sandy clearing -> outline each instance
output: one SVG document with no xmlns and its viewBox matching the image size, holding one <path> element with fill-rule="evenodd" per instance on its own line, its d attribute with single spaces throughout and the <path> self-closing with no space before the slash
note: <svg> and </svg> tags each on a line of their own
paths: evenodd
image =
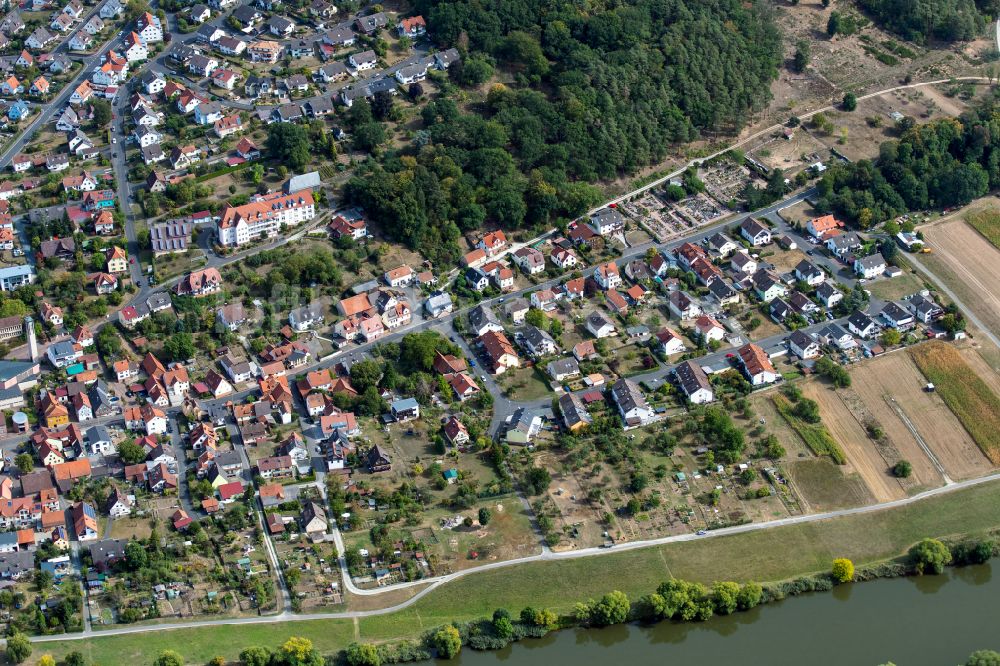
<svg viewBox="0 0 1000 666">
<path fill-rule="evenodd" d="M 883 397 L 890 394 L 934 453 L 952 480 L 961 480 L 983 475 L 993 468 L 952 412 L 936 394 L 922 391 L 927 381 L 906 353 L 894 353 L 852 369 L 853 385 L 873 409 L 880 403 L 886 405 L 884 423 L 887 433 L 892 426 L 892 434 L 900 433 L 900 438 L 893 437 L 893 441 L 911 441 L 915 447 L 919 447 L 912 434 L 905 438 L 902 433 L 909 430 Z M 865 395 L 870 389 L 871 395 Z"/>
<path fill-rule="evenodd" d="M 802 386 L 803 394 L 819 403 L 822 420 L 837 443 L 843 448 L 850 467 L 861 477 L 879 503 L 905 497 L 906 493 L 897 481 L 889 475 L 887 464 L 861 426 L 834 391 L 816 382 L 808 382 Z"/>
<path fill-rule="evenodd" d="M 961 100 L 955 98 L 949 98 L 934 86 L 924 86 L 920 91 L 928 98 L 945 114 L 955 117 L 957 117 L 969 109 Z"/>
</svg>

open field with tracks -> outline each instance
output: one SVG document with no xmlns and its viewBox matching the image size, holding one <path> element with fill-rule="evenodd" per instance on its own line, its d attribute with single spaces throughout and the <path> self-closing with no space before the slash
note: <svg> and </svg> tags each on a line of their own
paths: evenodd
<svg viewBox="0 0 1000 666">
<path fill-rule="evenodd" d="M 829 387 L 818 382 L 808 382 L 802 386 L 804 395 L 818 402 L 823 422 L 845 453 L 847 460 L 845 472 L 853 470 L 862 478 L 877 502 L 890 501 L 907 496 L 902 487 L 888 472 L 889 466 L 876 449 L 874 444 L 858 421 L 852 414 L 836 392 Z"/>
<path fill-rule="evenodd" d="M 954 413 L 984 454 L 995 464 L 1000 464 L 1000 399 L 986 382 L 977 375 L 953 346 L 942 343 L 932 342 L 911 349 L 910 354 L 927 380 L 935 384 L 937 394 Z"/>
<path fill-rule="evenodd" d="M 993 331 L 1000 330 L 1000 251 L 962 219 L 957 218 L 941 224 L 935 224 L 922 229 L 933 254 L 920 255 L 920 260 L 952 289 L 965 305 L 969 308 Z"/>
<path fill-rule="evenodd" d="M 924 441 L 952 480 L 967 479 L 987 473 L 992 467 L 963 426 L 938 394 L 923 391 L 927 381 L 912 361 L 909 354 L 895 353 L 861 364 L 852 370 L 853 385 L 866 404 L 876 413 L 883 428 L 899 446 L 904 457 L 916 466 L 914 459 L 922 461 L 920 439 Z M 915 354 L 923 350 L 941 343 L 926 343 L 913 348 Z"/>
</svg>

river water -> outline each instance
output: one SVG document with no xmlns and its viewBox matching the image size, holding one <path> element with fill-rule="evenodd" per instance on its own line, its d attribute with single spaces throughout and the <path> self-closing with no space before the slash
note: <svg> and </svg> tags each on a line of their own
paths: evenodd
<svg viewBox="0 0 1000 666">
<path fill-rule="evenodd" d="M 1000 650 L 1000 580 L 987 565 L 954 569 L 941 576 L 889 579 L 840 586 L 831 592 L 810 594 L 699 624 L 662 623 L 651 626 L 626 625 L 602 629 L 556 631 L 542 639 L 523 641 L 498 652 L 475 652 L 464 648 L 460 658 L 443 664 L 470 666 L 497 666 L 503 663 L 520 666 L 634 666 L 674 664 L 766 664 L 770 666 L 874 666 L 890 661 L 900 666 L 954 666 L 964 663 L 970 653 L 979 649 Z"/>
</svg>

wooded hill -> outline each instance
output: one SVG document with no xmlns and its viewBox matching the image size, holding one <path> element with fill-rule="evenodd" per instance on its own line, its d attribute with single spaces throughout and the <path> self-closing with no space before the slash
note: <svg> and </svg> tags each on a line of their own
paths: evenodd
<svg viewBox="0 0 1000 666">
<path fill-rule="evenodd" d="M 616 178 L 663 160 L 676 145 L 696 139 L 702 130 L 735 130 L 770 99 L 769 87 L 781 61 L 781 39 L 766 3 L 735 0 L 627 0 L 583 5 L 565 0 L 417 0 L 415 11 L 426 16 L 431 37 L 438 47 L 459 47 L 464 61 L 451 69 L 452 80 L 465 85 L 485 82 L 496 68 L 515 77 L 512 86 L 494 86 L 476 116 L 461 111 L 448 99 L 436 99 L 423 112 L 424 129 L 402 159 L 397 153 L 360 171 L 347 188 L 348 195 L 401 241 L 442 262 L 457 257 L 455 241 L 464 230 L 476 229 L 488 220 L 509 229 L 573 218 L 600 201 L 600 192 L 584 183 Z"/>
</svg>

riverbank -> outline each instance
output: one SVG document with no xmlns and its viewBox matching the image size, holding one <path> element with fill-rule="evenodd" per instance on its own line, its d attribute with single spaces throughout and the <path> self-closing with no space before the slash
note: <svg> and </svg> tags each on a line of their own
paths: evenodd
<svg viewBox="0 0 1000 666">
<path fill-rule="evenodd" d="M 707 583 L 717 580 L 778 581 L 828 570 L 834 557 L 849 557 L 858 565 L 894 558 L 924 537 L 952 537 L 978 534 L 1000 527 L 1000 482 L 992 482 L 923 500 L 903 507 L 809 523 L 567 561 L 530 563 L 468 576 L 441 587 L 402 611 L 382 615 L 338 620 L 305 620 L 275 624 L 225 625 L 63 641 L 35 645 L 35 656 L 48 653 L 58 657 L 76 649 L 97 663 L 150 663 L 163 649 L 179 649 L 189 663 L 204 663 L 218 654 L 234 661 L 241 648 L 253 645 L 277 646 L 291 635 L 307 636 L 322 653 L 332 653 L 355 641 L 377 642 L 416 637 L 426 630 L 453 620 L 467 621 L 492 614 L 494 608 L 505 607 L 516 613 L 526 605 L 568 613 L 576 602 L 596 598 L 615 588 L 636 599 L 671 577 Z"/>
<path fill-rule="evenodd" d="M 725 664 L 740 658 L 749 663 L 765 663 L 769 666 L 798 666 L 806 661 L 812 666 L 839 666 L 846 664 L 869 666 L 891 662 L 905 666 L 953 666 L 966 663 L 969 654 L 978 649 L 1000 649 L 1000 640 L 995 629 L 995 600 L 1000 591 L 1000 576 L 995 576 L 996 563 L 948 570 L 944 575 L 890 579 L 838 586 L 831 592 L 809 594 L 698 623 L 625 624 L 601 629 L 572 629 L 552 633 L 541 639 L 525 641 L 496 652 L 475 652 L 465 648 L 451 666 L 573 666 L 604 663 L 657 664 Z"/>
</svg>

